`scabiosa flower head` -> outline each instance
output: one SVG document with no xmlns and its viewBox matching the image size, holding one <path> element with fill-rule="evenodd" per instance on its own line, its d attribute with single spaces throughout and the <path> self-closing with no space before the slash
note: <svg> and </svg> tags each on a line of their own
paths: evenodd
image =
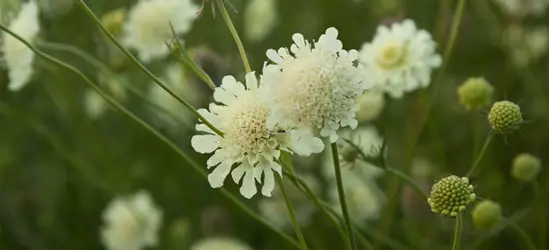
<svg viewBox="0 0 549 250">
<path fill-rule="evenodd" d="M 355 117 L 356 107 L 354 99 L 370 86 L 361 80 L 360 72 L 353 64 L 359 55 L 356 50 L 347 51 L 342 49 L 342 43 L 337 39 L 338 31 L 334 28 L 328 28 L 325 34 L 321 35 L 317 42 L 311 43 L 304 39 L 303 35 L 298 33 L 292 36 L 294 42 L 289 49 L 281 48 L 277 51 L 269 49 L 266 56 L 275 64 L 266 65 L 263 70 L 264 96 L 272 111 L 268 121 L 269 128 L 277 124 L 283 127 L 304 127 L 311 128 L 319 132 L 322 137 L 329 137 L 331 142 L 335 142 L 337 138 L 337 130 L 341 127 L 349 126 L 354 129 L 358 123 Z"/>
<path fill-rule="evenodd" d="M 475 226 L 479 229 L 489 229 L 496 225 L 500 221 L 502 216 L 501 208 L 499 204 L 490 200 L 483 200 L 476 205 L 472 212 L 472 216 Z"/>
<path fill-rule="evenodd" d="M 501 101 L 494 103 L 488 115 L 488 120 L 494 132 L 502 134 L 508 134 L 518 130 L 523 121 L 522 114 L 519 106 L 509 101 Z"/>
<path fill-rule="evenodd" d="M 465 177 L 460 177 L 452 175 L 442 179 L 433 185 L 432 190 L 428 199 L 428 202 L 433 212 L 447 216 L 455 217 L 461 212 L 465 211 L 469 204 L 475 201 L 476 197 L 475 193 L 473 191 L 473 186 L 469 184 L 469 180 Z"/>
<path fill-rule="evenodd" d="M 534 156 L 529 154 L 524 153 L 516 156 L 513 160 L 511 173 L 514 178 L 520 181 L 527 182 L 535 178 L 541 169 L 541 162 L 538 158 Z"/>
<path fill-rule="evenodd" d="M 385 106 L 385 101 L 384 97 L 383 92 L 376 90 L 370 90 L 365 92 L 355 100 L 358 106 L 358 109 L 356 113 L 356 117 L 359 123 L 363 123 L 368 122 L 377 119 Z"/>
<path fill-rule="evenodd" d="M 458 89 L 458 95 L 460 103 L 468 110 L 479 109 L 485 108 L 491 103 L 494 92 L 494 88 L 483 78 L 470 78 L 461 85 Z"/>
<path fill-rule="evenodd" d="M 172 34 L 169 26 L 170 22 L 175 32 L 179 34 L 187 33 L 190 29 L 199 8 L 189 0 L 140 0 L 136 6 L 129 12 L 129 18 L 123 27 L 123 33 L 122 42 L 127 46 L 134 49 L 138 52 L 139 59 L 147 63 L 153 59 L 162 57 L 168 54 L 169 50 L 165 42 L 172 38 Z"/>
<path fill-rule="evenodd" d="M 405 92 L 410 92 L 417 89 L 427 87 L 430 82 L 430 75 L 432 70 L 440 66 L 442 60 L 440 55 L 436 54 L 436 44 L 429 33 L 424 30 L 418 30 L 412 20 L 408 19 L 400 23 L 394 23 L 390 27 L 384 26 L 379 26 L 374 40 L 370 43 L 364 44 L 360 52 L 359 62 L 364 66 L 364 74 L 373 81 L 374 87 L 383 90 L 395 98 L 401 98 Z"/>
<path fill-rule="evenodd" d="M 119 197 L 110 202 L 103 214 L 103 219 L 105 223 L 101 230 L 101 237 L 104 245 L 110 250 L 137 250 L 155 246 L 158 241 L 158 232 L 161 225 L 162 213 L 159 208 L 155 206 L 149 194 L 145 191 L 140 191 L 130 196 Z"/>
<path fill-rule="evenodd" d="M 3 39 L 0 43 L 0 50 L 3 54 L 3 60 L 7 66 L 9 79 L 8 89 L 12 91 L 17 91 L 23 88 L 32 77 L 33 69 L 32 65 L 34 60 L 34 52 L 21 42 L 9 34 L 4 34 Z M 35 1 L 30 1 L 21 5 L 21 9 L 18 15 L 9 25 L 9 29 L 27 41 L 31 41 L 35 38 L 39 31 L 39 18 L 38 7 Z"/>
<path fill-rule="evenodd" d="M 214 155 L 207 161 L 208 167 L 216 167 L 208 177 L 211 186 L 215 188 L 222 186 L 227 175 L 232 172 L 231 176 L 237 185 L 243 178 L 240 193 L 247 198 L 253 197 L 257 192 L 255 182 L 263 183 L 262 194 L 269 198 L 274 187 L 274 178 L 273 171 L 281 174 L 281 167 L 275 160 L 279 158 L 281 150 L 292 152 L 302 155 L 321 152 L 324 148 L 321 140 L 314 137 L 310 131 L 305 129 L 287 129 L 283 127 L 275 127 L 271 129 L 267 127 L 267 119 L 271 112 L 258 94 L 258 83 L 254 72 L 246 74 L 246 86 L 236 80 L 233 76 L 227 76 L 223 78 L 221 87 L 217 88 L 214 93 L 215 101 L 224 105 L 210 104 L 209 111 L 202 109 L 198 110 L 203 116 L 217 128 L 225 134 L 222 138 L 203 124 L 196 125 L 196 129 L 209 134 L 193 136 L 191 142 L 194 149 L 200 153 L 210 153 L 215 151 Z M 231 170 L 234 163 L 238 165 L 235 169 Z"/>
<path fill-rule="evenodd" d="M 228 250 L 252 250 L 252 248 L 243 242 L 237 239 L 231 238 L 206 238 L 192 245 L 190 249 L 193 250 L 221 250 L 219 249 Z"/>
</svg>

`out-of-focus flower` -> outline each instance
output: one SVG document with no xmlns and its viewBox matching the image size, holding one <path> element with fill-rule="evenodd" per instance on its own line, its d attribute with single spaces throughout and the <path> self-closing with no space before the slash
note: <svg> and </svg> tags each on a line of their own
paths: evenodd
<svg viewBox="0 0 549 250">
<path fill-rule="evenodd" d="M 494 0 L 494 2 L 498 4 L 503 10 L 507 14 L 520 17 L 529 15 L 536 16 L 542 16 L 545 12 L 549 5 L 549 0 Z"/>
<path fill-rule="evenodd" d="M 101 230 L 101 237 L 104 245 L 110 250 L 139 250 L 148 247 L 153 247 L 157 245 L 158 241 L 158 232 L 160 228 L 162 219 L 162 213 L 160 209 L 154 205 L 153 201 L 148 192 L 144 191 L 140 191 L 132 195 L 123 197 L 118 197 L 111 201 L 103 214 L 103 219 L 105 223 Z"/>
<path fill-rule="evenodd" d="M 245 10 L 244 15 L 244 34 L 246 35 L 247 39 L 253 42 L 258 42 L 263 40 L 272 30 L 275 26 L 278 18 L 276 4 L 276 0 L 250 0 Z"/>
<path fill-rule="evenodd" d="M 94 90 L 89 89 L 91 90 L 87 90 L 84 94 L 84 106 L 85 110 L 89 117 L 95 120 L 102 116 L 108 106 L 108 103 Z"/>
<path fill-rule="evenodd" d="M 360 156 L 359 150 L 367 157 L 375 158 L 380 156 L 383 139 L 374 127 L 368 126 L 366 127 L 360 127 L 355 130 L 345 130 L 341 131 L 339 140 L 337 141 L 340 163 L 342 168 L 372 168 L 377 169 L 371 171 L 381 171 L 371 164 L 364 161 Z"/>
<path fill-rule="evenodd" d="M 108 94 L 120 101 L 124 101 L 126 98 L 126 86 L 122 86 L 126 83 L 126 78 L 119 76 L 114 76 L 104 73 L 100 73 L 98 76 L 98 83 L 104 90 Z M 89 117 L 93 119 L 97 119 L 101 117 L 105 112 L 109 106 L 107 102 L 94 90 L 88 89 L 84 94 L 84 106 L 85 110 Z"/>
<path fill-rule="evenodd" d="M 193 250 L 253 250 L 250 246 L 243 242 L 237 239 L 233 238 L 205 238 L 193 244 L 190 249 Z"/>
<path fill-rule="evenodd" d="M 293 35 L 294 44 L 291 45 L 290 50 L 281 47 L 278 51 L 271 49 L 267 50 L 267 56 L 274 64 L 266 65 L 263 70 L 264 96 L 272 112 L 268 120 L 268 126 L 273 127 L 277 124 L 286 128 L 306 127 L 318 131 L 322 137 L 328 137 L 332 143 L 338 139 L 337 132 L 340 127 L 356 127 L 358 123 L 355 118 L 356 106 L 354 99 L 370 86 L 362 81 L 360 71 L 353 65 L 358 57 L 357 51 L 353 50 L 348 51 L 344 50 L 341 40 L 337 40 L 338 32 L 336 28 L 328 28 L 316 43 L 311 44 L 299 33 Z"/>
<path fill-rule="evenodd" d="M 0 23 L 5 24 L 10 22 L 13 17 L 14 19 L 14 15 L 18 13 L 20 8 L 21 8 L 22 2 L 19 0 L 2 0 L 4 1 L 0 1 Z M 2 36 L 1 34 L 0 37 Z"/>
<path fill-rule="evenodd" d="M 62 15 L 68 12 L 73 6 L 75 2 L 71 0 L 35 0 L 37 1 L 41 11 L 45 16 L 46 18 L 49 17 L 53 17 Z"/>
<path fill-rule="evenodd" d="M 541 170 L 541 162 L 538 158 L 534 156 L 529 154 L 524 153 L 516 156 L 513 160 L 511 173 L 514 178 L 520 181 L 526 182 L 534 179 Z"/>
<path fill-rule="evenodd" d="M 101 17 L 101 21 L 106 28 L 113 34 L 117 36 L 121 33 L 125 18 L 126 18 L 127 12 L 125 9 L 116 9 L 114 10 L 109 12 L 105 14 Z"/>
<path fill-rule="evenodd" d="M 519 25 L 510 25 L 504 33 L 504 41 L 510 51 L 512 60 L 515 65 L 519 67 L 523 67 L 536 62 L 547 53 L 549 46 L 549 29 L 545 26 L 539 26 L 531 28 L 523 27 Z"/>
<path fill-rule="evenodd" d="M 5 63 L 9 72 L 8 75 L 10 81 L 8 85 L 9 90 L 14 91 L 18 91 L 24 87 L 32 77 L 33 71 L 34 52 L 21 42 L 9 34 L 4 34 L 0 46 L 0 50 L 3 54 L 3 60 Z M 23 4 L 19 13 L 11 22 L 9 25 L 9 29 L 27 41 L 32 42 L 38 33 L 40 28 L 39 19 L 38 7 L 35 1 L 33 0 Z"/>
<path fill-rule="evenodd" d="M 442 179 L 433 185 L 431 192 L 428 199 L 428 202 L 433 212 L 439 214 L 446 216 L 455 217 L 460 213 L 466 210 L 468 205 L 475 201 L 476 197 L 475 193 L 473 191 L 473 186 L 469 184 L 469 178 L 452 175 Z"/>
<path fill-rule="evenodd" d="M 204 124 L 198 124 L 195 129 L 208 134 L 192 136 L 191 143 L 194 149 L 200 153 L 209 153 L 216 152 L 207 161 L 208 168 L 214 167 L 214 171 L 208 175 L 209 184 L 214 188 L 222 187 L 226 178 L 230 172 L 234 182 L 238 184 L 242 178 L 240 191 L 243 196 L 249 199 L 257 193 L 256 181 L 262 184 L 262 192 L 264 196 L 270 197 L 275 185 L 274 172 L 281 175 L 281 167 L 276 161 L 280 156 L 280 150 L 292 152 L 302 155 L 308 155 L 322 151 L 324 146 L 320 139 L 314 137 L 309 129 L 286 129 L 282 127 L 268 128 L 267 121 L 271 111 L 259 96 L 258 82 L 254 72 L 246 74 L 246 84 L 239 83 L 233 76 L 224 76 L 221 87 L 216 88 L 214 95 L 215 102 L 223 104 L 210 103 L 209 110 L 199 109 L 198 112 L 223 133 L 223 138 Z M 232 169 L 233 164 L 239 164 L 236 168 Z"/>
<path fill-rule="evenodd" d="M 368 122 L 374 120 L 379 116 L 383 109 L 385 105 L 385 101 L 383 92 L 376 90 L 370 90 L 365 92 L 355 100 L 358 106 L 358 109 L 356 113 L 356 117 L 359 123 L 363 123 Z"/>
<path fill-rule="evenodd" d="M 501 206 L 497 203 L 490 200 L 483 200 L 476 205 L 472 212 L 473 221 L 476 227 L 480 229 L 488 229 L 492 228 L 496 225 L 501 221 L 502 215 Z"/>
<path fill-rule="evenodd" d="M 430 84 L 432 71 L 441 65 L 442 60 L 440 55 L 436 54 L 436 44 L 429 33 L 424 30 L 417 30 L 415 23 L 408 19 L 400 23 L 394 23 L 389 27 L 383 26 L 379 26 L 374 40 L 370 43 L 364 44 L 360 52 L 359 62 L 363 65 L 365 77 L 369 78 L 373 83 L 375 88 L 379 89 L 388 93 L 395 98 L 401 98 L 405 92 L 410 92 L 420 88 L 425 88 Z"/>
<path fill-rule="evenodd" d="M 458 89 L 458 95 L 460 103 L 468 110 L 480 109 L 488 107 L 492 101 L 493 96 L 494 92 L 494 88 L 483 78 L 473 77 L 464 82 Z"/>
<path fill-rule="evenodd" d="M 509 101 L 500 101 L 495 103 L 494 103 L 488 115 L 488 120 L 491 126 L 493 131 L 500 134 L 508 134 L 518 130 L 523 122 L 522 114 L 519 106 Z"/>
<path fill-rule="evenodd" d="M 174 31 L 178 34 L 184 34 L 189 31 L 197 14 L 199 7 L 189 0 L 141 0 L 130 10 L 128 21 L 124 24 L 122 41 L 124 45 L 134 49 L 138 52 L 139 59 L 146 62 L 165 56 L 170 52 L 165 43 L 172 38 L 172 34 L 169 24 L 173 26 Z"/>
</svg>

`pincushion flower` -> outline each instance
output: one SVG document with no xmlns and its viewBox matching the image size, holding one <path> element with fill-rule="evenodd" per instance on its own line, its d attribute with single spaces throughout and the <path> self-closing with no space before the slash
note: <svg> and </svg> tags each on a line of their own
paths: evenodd
<svg viewBox="0 0 549 250">
<path fill-rule="evenodd" d="M 103 219 L 106 223 L 101 230 L 101 237 L 104 244 L 108 250 L 138 250 L 155 246 L 158 242 L 158 232 L 161 226 L 162 214 L 161 210 L 154 205 L 153 201 L 148 192 L 144 191 L 140 191 L 130 196 L 119 197 L 110 202 L 103 214 Z"/>
<path fill-rule="evenodd" d="M 253 250 L 250 246 L 243 242 L 235 238 L 207 238 L 199 241 L 191 246 L 190 250 L 221 250 L 219 249 L 228 250 Z"/>
<path fill-rule="evenodd" d="M 426 87 L 430 84 L 432 70 L 440 66 L 442 61 L 441 56 L 436 53 L 436 45 L 431 36 L 427 31 L 417 29 L 415 23 L 411 20 L 406 20 L 400 23 L 394 23 L 390 27 L 384 26 L 379 26 L 375 37 L 372 42 L 364 44 L 360 52 L 359 62 L 364 66 L 364 74 L 368 76 L 373 82 L 375 88 L 383 90 L 395 98 L 401 98 L 405 92 L 410 92 L 417 89 Z"/>
<path fill-rule="evenodd" d="M 8 74 L 9 80 L 8 89 L 12 91 L 17 91 L 23 88 L 31 78 L 33 73 L 33 69 L 32 65 L 34 60 L 34 52 L 21 42 L 9 34 L 4 34 L 3 39 L 0 43 L 0 50 L 3 54 L 3 60 L 9 72 Z M 12 21 L 9 26 L 9 29 L 27 41 L 31 41 L 35 38 L 39 31 L 39 18 L 38 7 L 35 1 L 30 1 L 21 5 L 21 10 L 17 16 Z"/>
<path fill-rule="evenodd" d="M 304 127 L 312 129 L 323 137 L 328 137 L 332 143 L 338 139 L 337 133 L 339 128 L 348 126 L 352 128 L 356 127 L 358 122 L 355 118 L 355 113 L 357 109 L 354 99 L 370 86 L 362 79 L 359 69 L 353 65 L 358 57 L 358 52 L 354 50 L 347 51 L 343 49 L 342 42 L 337 39 L 338 31 L 334 28 L 328 28 L 317 42 L 311 43 L 304 39 L 303 35 L 298 33 L 292 36 L 294 42 L 289 49 L 281 48 L 277 51 L 269 49 L 266 56 L 274 63 L 265 66 L 263 70 L 264 97 L 272 111 L 268 121 L 269 128 L 277 124 L 285 127 Z"/>
<path fill-rule="evenodd" d="M 171 23 L 175 32 L 179 34 L 183 34 L 189 31 L 198 11 L 199 7 L 189 0 L 140 0 L 129 13 L 129 19 L 123 26 L 123 34 L 122 41 L 124 45 L 134 49 L 138 52 L 139 59 L 146 62 L 162 57 L 168 54 L 169 50 L 165 43 L 173 37 L 169 24 Z"/>
<path fill-rule="evenodd" d="M 207 161 L 208 168 L 215 168 L 208 176 L 209 184 L 215 188 L 223 186 L 225 179 L 230 172 L 234 182 L 238 184 L 242 178 L 240 192 L 243 196 L 249 199 L 257 193 L 256 181 L 263 184 L 261 193 L 265 196 L 270 197 L 275 185 L 274 172 L 281 175 L 281 167 L 276 161 L 280 155 L 280 150 L 291 152 L 306 156 L 323 150 L 323 144 L 320 139 L 313 137 L 312 133 L 305 129 L 288 129 L 278 126 L 271 129 L 267 128 L 267 119 L 271 111 L 258 94 L 259 92 L 258 83 L 254 72 L 246 74 L 246 86 L 236 80 L 233 76 L 224 76 L 221 87 L 216 88 L 214 94 L 215 101 L 223 105 L 211 103 L 208 110 L 202 109 L 197 111 L 217 128 L 224 133 L 223 137 L 216 134 L 204 124 L 198 124 L 195 129 L 208 134 L 192 136 L 191 143 L 194 149 L 200 153 L 210 153 L 215 152 Z"/>
</svg>

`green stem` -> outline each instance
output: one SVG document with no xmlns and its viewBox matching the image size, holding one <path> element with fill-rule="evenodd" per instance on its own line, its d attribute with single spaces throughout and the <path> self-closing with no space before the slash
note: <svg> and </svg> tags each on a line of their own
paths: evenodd
<svg viewBox="0 0 549 250">
<path fill-rule="evenodd" d="M 343 215 L 348 235 L 351 243 L 352 249 L 356 249 L 356 244 L 354 238 L 353 228 L 352 228 L 345 195 L 341 173 L 341 169 L 339 159 L 339 155 L 337 145 L 336 143 L 332 143 L 331 146 L 332 156 L 334 167 L 336 180 L 337 184 L 338 194 Z"/>
<path fill-rule="evenodd" d="M 206 178 L 208 174 L 206 170 L 197 163 L 188 155 L 180 149 L 177 145 L 127 109 L 114 99 L 105 93 L 92 81 L 84 74 L 76 68 L 37 49 L 28 42 L 1 24 L 0 25 L 0 29 L 6 32 L 23 43 L 36 54 L 40 57 L 54 64 L 70 71 L 82 78 L 86 84 L 94 90 L 114 108 L 125 115 L 131 120 L 139 125 L 159 139 L 182 158 L 191 165 L 191 167 L 203 177 Z M 299 248 L 299 244 L 289 236 L 272 226 L 259 215 L 249 208 L 233 194 L 223 188 L 219 188 L 222 194 L 234 203 L 238 207 L 251 217 L 259 222 L 283 238 L 296 248 Z"/>
<path fill-rule="evenodd" d="M 516 232 L 519 237 L 523 240 L 527 248 L 527 249 L 532 250 L 537 250 L 537 249 L 534 243 L 527 233 L 515 223 L 510 223 L 511 228 Z"/>
<path fill-rule="evenodd" d="M 388 168 L 385 168 L 386 171 L 398 177 L 407 183 L 419 194 L 426 200 L 429 198 L 429 195 L 415 182 L 408 176 L 404 173 L 396 169 L 386 167 Z"/>
<path fill-rule="evenodd" d="M 462 228 L 462 216 L 459 212 L 456 218 L 456 224 L 454 237 L 452 250 L 457 250 L 459 249 L 459 245 Z"/>
<path fill-rule="evenodd" d="M 84 0 L 78 0 L 78 3 L 86 13 L 93 21 L 107 36 L 120 50 L 142 71 L 149 77 L 158 85 L 175 98 L 194 114 L 196 117 L 218 135 L 223 136 L 223 133 L 208 121 L 189 103 L 184 99 L 178 95 L 175 91 L 170 88 L 151 72 L 132 55 L 128 50 L 124 48 L 111 32 L 105 27 L 103 25 L 100 20 L 93 12 L 85 3 Z"/>
<path fill-rule="evenodd" d="M 294 209 L 285 189 L 281 177 L 277 174 L 275 174 L 275 178 L 277 183 L 278 183 L 280 190 L 284 198 L 289 215 L 295 232 L 299 241 L 302 250 L 308 250 L 307 244 L 303 235 L 300 228 L 295 215 Z"/>
<path fill-rule="evenodd" d="M 539 185 L 537 181 L 533 180 L 532 183 L 534 189 L 534 193 L 536 202 L 535 203 L 535 207 L 537 207 L 537 213 L 539 225 L 539 241 L 538 243 L 540 247 L 540 249 L 547 249 L 546 234 L 547 236 L 547 213 L 544 208 L 544 205 L 545 199 L 541 191 L 540 185 Z"/>
<path fill-rule="evenodd" d="M 482 148 L 481 149 L 480 153 L 477 156 L 472 166 L 468 172 L 467 175 L 467 177 L 471 177 L 475 172 L 487 149 L 494 135 L 492 134 L 494 133 L 490 133 L 486 139 Z"/>
<path fill-rule="evenodd" d="M 239 36 L 232 22 L 225 6 L 223 2 L 223 0 L 216 0 L 218 6 L 221 13 L 222 17 L 227 25 L 235 41 L 241 57 L 243 62 L 246 73 L 250 73 L 252 71 L 243 45 Z"/>
</svg>

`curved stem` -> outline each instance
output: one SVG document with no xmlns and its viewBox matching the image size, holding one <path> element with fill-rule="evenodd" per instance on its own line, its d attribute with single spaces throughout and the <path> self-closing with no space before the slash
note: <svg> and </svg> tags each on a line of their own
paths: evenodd
<svg viewBox="0 0 549 250">
<path fill-rule="evenodd" d="M 293 227 L 299 241 L 302 250 L 308 250 L 307 244 L 303 235 L 300 228 L 295 215 L 294 209 L 285 189 L 281 177 L 277 174 L 275 172 L 275 177 L 276 181 L 278 184 L 281 192 L 284 198 L 286 205 L 292 224 Z"/>
<path fill-rule="evenodd" d="M 244 48 L 240 38 L 231 20 L 229 15 L 223 2 L 223 0 L 216 0 L 218 6 L 220 10 L 222 17 L 227 25 L 233 38 L 235 41 L 241 57 L 243 62 L 246 73 L 248 73 L 252 71 Z"/>
<path fill-rule="evenodd" d="M 223 136 L 223 133 L 203 117 L 193 106 L 180 96 L 176 93 L 151 72 L 132 55 L 128 50 L 123 47 L 120 43 L 109 30 L 105 27 L 103 25 L 97 16 L 93 12 L 85 3 L 83 0 L 78 0 L 78 3 L 86 13 L 93 21 L 107 36 L 119 49 L 121 51 L 142 71 L 149 77 L 158 85 L 181 103 L 188 109 L 202 122 L 218 135 Z"/>
<path fill-rule="evenodd" d="M 388 168 L 385 168 L 386 171 L 398 177 L 403 180 L 407 183 L 419 194 L 426 200 L 429 198 L 429 195 L 416 183 L 408 176 L 404 173 L 396 169 L 390 168 L 386 167 Z"/>
<path fill-rule="evenodd" d="M 527 248 L 527 249 L 532 250 L 537 250 L 537 249 L 534 243 L 527 233 L 515 223 L 513 222 L 514 223 L 510 223 L 511 228 L 516 232 L 519 237 L 523 240 Z"/>
<path fill-rule="evenodd" d="M 459 244 L 462 228 L 462 218 L 461 213 L 458 213 L 456 220 L 456 224 L 454 237 L 452 250 L 458 250 L 459 248 Z"/>
<path fill-rule="evenodd" d="M 68 64 L 37 49 L 28 42 L 1 24 L 0 25 L 0 29 L 4 31 L 20 41 L 40 57 L 54 64 L 70 71 L 82 78 L 86 84 L 98 93 L 107 103 L 120 112 L 152 134 L 164 143 L 184 160 L 189 163 L 192 168 L 203 177 L 206 178 L 208 174 L 206 170 L 197 163 L 188 155 L 184 152 L 174 143 L 162 134 L 134 114 L 110 96 L 105 93 L 92 81 L 78 69 Z M 221 193 L 238 207 L 251 217 L 259 222 L 283 238 L 296 248 L 299 248 L 299 244 L 293 239 L 280 230 L 273 227 L 259 215 L 249 208 L 233 194 L 223 188 L 220 188 Z"/>
<path fill-rule="evenodd" d="M 479 164 L 483 157 L 494 135 L 492 134 L 494 133 L 490 133 L 486 139 L 483 146 L 481 150 L 477 156 L 472 166 L 468 172 L 467 175 L 467 177 L 471 177 L 471 175 L 475 173 L 475 171 L 479 165 Z"/>
<path fill-rule="evenodd" d="M 336 143 L 332 143 L 331 145 L 332 157 L 337 185 L 338 194 L 343 215 L 349 238 L 353 249 L 356 249 L 356 244 L 354 238 L 353 229 L 351 225 L 350 218 L 348 210 L 347 205 L 343 184 L 339 159 L 338 149 Z"/>
</svg>

